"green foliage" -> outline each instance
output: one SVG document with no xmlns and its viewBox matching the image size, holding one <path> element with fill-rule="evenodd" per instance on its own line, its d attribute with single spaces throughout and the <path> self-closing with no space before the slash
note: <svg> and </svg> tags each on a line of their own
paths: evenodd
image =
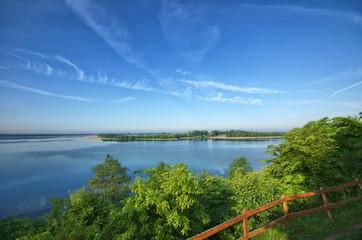
<svg viewBox="0 0 362 240">
<path fill-rule="evenodd" d="M 252 131 L 234 130 L 227 130 L 229 131 L 221 132 L 220 131 L 219 135 L 224 135 L 227 137 L 263 137 L 278 136 L 282 136 L 286 134 L 283 132 L 260 132 Z"/>
<path fill-rule="evenodd" d="M 109 198 L 112 202 L 117 202 L 127 197 L 130 192 L 129 187 L 129 183 L 131 182 L 131 178 L 127 174 L 128 169 L 126 167 L 122 167 L 118 160 L 114 159 L 108 153 L 104 163 L 98 165 L 92 168 L 92 172 L 96 175 L 90 179 L 89 183 L 89 187 L 99 193 L 102 193 L 105 198 Z"/>
<path fill-rule="evenodd" d="M 243 212 L 244 207 L 249 211 L 277 200 L 281 198 L 282 194 L 283 194 L 279 186 L 279 183 L 275 179 L 268 177 L 265 173 L 251 172 L 250 173 L 237 175 L 233 178 L 227 181 L 233 194 L 229 197 L 230 201 L 231 208 L 234 212 L 234 216 L 241 215 Z M 265 211 L 254 216 L 248 219 L 248 226 L 252 229 L 258 226 L 266 224 L 274 217 L 279 213 L 277 209 L 273 208 L 273 209 Z M 242 225 L 240 224 L 235 226 L 237 232 L 242 232 Z"/>
<path fill-rule="evenodd" d="M 131 187 L 136 196 L 129 198 L 123 209 L 120 219 L 124 219 L 120 227 L 127 230 L 121 234 L 121 239 L 184 239 L 188 236 L 196 234 L 203 229 L 203 225 L 207 224 L 210 220 L 205 211 L 205 207 L 201 203 L 198 196 L 203 194 L 204 189 L 202 189 L 194 173 L 188 169 L 184 164 L 177 164 L 172 166 L 164 165 L 154 168 L 147 169 L 143 172 L 147 175 L 147 179 L 137 177 L 135 182 Z"/>
<path fill-rule="evenodd" d="M 70 199 L 52 199 L 53 208 L 48 215 L 47 213 L 44 217 L 47 223 L 46 228 L 42 228 L 43 231 L 37 231 L 37 234 L 27 233 L 20 239 L 96 239 L 100 239 L 98 236 L 104 226 L 108 221 L 108 217 L 112 207 L 112 203 L 108 200 L 90 191 L 83 187 L 70 195 Z"/>
<path fill-rule="evenodd" d="M 239 158 L 235 158 L 231 164 L 230 163 L 229 169 L 227 173 L 228 178 L 231 179 L 238 175 L 244 175 L 253 171 L 252 166 L 251 168 L 250 163 L 245 157 L 241 157 Z"/>
<path fill-rule="evenodd" d="M 28 235 L 31 236 L 35 236 L 35 235 L 44 231 L 46 227 L 46 224 L 44 220 L 40 218 L 35 219 L 35 220 L 27 218 L 28 217 L 21 219 L 12 218 L 10 215 L 7 219 L 1 220 L 0 221 L 0 239 L 6 240 L 15 239 L 19 238 L 19 237 Z"/>
<path fill-rule="evenodd" d="M 224 178 L 220 176 L 213 176 L 210 174 L 206 174 L 201 176 L 199 182 L 200 186 L 203 190 L 202 194 L 199 195 L 198 198 L 201 204 L 205 207 L 205 211 L 210 220 L 203 228 L 202 230 L 200 229 L 199 233 L 213 227 L 218 225 L 234 217 L 235 217 L 235 213 L 232 211 L 229 198 L 233 195 L 233 193 L 230 187 L 226 182 Z M 231 239 L 235 239 L 229 230 L 224 230 L 213 237 L 216 239 L 228 239 L 231 235 Z"/>
<path fill-rule="evenodd" d="M 278 146 L 268 146 L 269 152 L 274 158 L 264 160 L 272 164 L 265 168 L 270 174 L 281 181 L 284 191 L 286 195 L 292 195 L 306 191 L 318 190 L 320 186 L 329 187 L 353 180 L 357 177 L 361 177 L 362 167 L 362 123 L 355 118 L 347 117 L 349 118 L 336 118 L 330 119 L 326 118 L 316 121 L 307 123 L 303 128 L 296 128 L 287 133 L 284 137 L 285 140 Z"/>
<path fill-rule="evenodd" d="M 111 208 L 111 204 L 108 199 L 106 199 L 94 193 L 89 191 L 85 188 L 81 188 L 70 195 L 70 200 L 65 209 L 64 215 L 64 219 L 58 229 L 54 231 L 57 237 L 61 236 L 61 238 L 68 239 L 94 239 L 101 230 L 103 226 L 107 223 L 108 216 Z"/>
</svg>

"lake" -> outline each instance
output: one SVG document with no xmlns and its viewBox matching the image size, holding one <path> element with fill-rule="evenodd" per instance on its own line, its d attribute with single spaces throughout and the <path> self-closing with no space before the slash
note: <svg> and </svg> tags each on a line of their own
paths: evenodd
<svg viewBox="0 0 362 240">
<path fill-rule="evenodd" d="M 278 145 L 283 139 L 228 141 L 195 140 L 175 141 L 108 142 L 94 139 L 84 139 L 84 136 L 12 136 L 0 136 L 0 215 L 2 219 L 9 215 L 36 217 L 48 211 L 50 207 L 49 200 L 54 197 L 68 197 L 70 192 L 85 185 L 92 176 L 91 167 L 103 162 L 108 153 L 129 169 L 129 176 L 135 170 L 155 167 L 160 160 L 168 164 L 184 163 L 197 173 L 202 169 L 206 169 L 213 174 L 225 176 L 229 165 L 234 159 L 243 156 L 249 160 L 254 170 L 260 170 L 265 164 L 257 161 L 271 156 L 264 153 L 269 145 Z"/>
</svg>

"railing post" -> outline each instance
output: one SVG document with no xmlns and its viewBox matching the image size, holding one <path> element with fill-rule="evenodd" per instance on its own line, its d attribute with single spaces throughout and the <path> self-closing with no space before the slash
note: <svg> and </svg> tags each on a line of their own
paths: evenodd
<svg viewBox="0 0 362 240">
<path fill-rule="evenodd" d="M 360 184 L 358 184 L 361 190 L 362 190 L 362 185 Z M 355 181 L 358 181 L 360 179 L 356 178 Z"/>
<path fill-rule="evenodd" d="M 243 224 L 244 236 L 245 238 L 243 239 L 247 240 L 249 239 L 248 236 L 248 217 L 246 217 L 245 219 L 244 217 Z M 247 213 L 247 209 L 244 208 L 243 210 L 243 214 Z"/>
<path fill-rule="evenodd" d="M 283 202 L 284 216 L 286 216 L 286 221 L 285 219 L 286 226 L 289 226 L 288 212 L 288 208 L 287 201 L 285 201 Z M 282 198 L 286 198 L 286 195 L 282 195 Z"/>
<path fill-rule="evenodd" d="M 326 193 L 322 193 L 322 195 L 324 202 L 325 206 L 329 205 Z M 331 210 L 327 210 L 328 214 L 329 217 L 332 222 L 333 220 L 333 219 L 332 215 Z M 321 186 L 320 190 L 324 190 L 323 186 L 322 188 Z"/>
</svg>

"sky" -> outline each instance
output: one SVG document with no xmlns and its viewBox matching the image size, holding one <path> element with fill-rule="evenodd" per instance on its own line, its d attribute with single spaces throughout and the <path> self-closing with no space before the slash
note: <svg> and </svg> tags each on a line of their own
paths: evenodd
<svg viewBox="0 0 362 240">
<path fill-rule="evenodd" d="M 357 116 L 362 110 L 362 2 L 358 0 L 302 0 L 296 1 L 196 0 L 192 1 L 156 0 L 109 1 L 81 0 L 0 0 L 0 133 L 97 133 L 148 132 L 184 132 L 197 129 L 218 130 L 234 129 L 268 131 L 286 131 L 324 117 Z"/>
</svg>

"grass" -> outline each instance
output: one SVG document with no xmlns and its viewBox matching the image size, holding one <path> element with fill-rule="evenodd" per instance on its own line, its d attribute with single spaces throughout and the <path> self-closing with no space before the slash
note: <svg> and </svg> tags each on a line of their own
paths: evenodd
<svg viewBox="0 0 362 240">
<path fill-rule="evenodd" d="M 337 238 L 337 240 L 361 240 L 362 238 L 362 229 L 358 229 L 358 230 L 353 231 L 349 233 L 344 236 Z"/>
<path fill-rule="evenodd" d="M 330 220 L 326 211 L 316 213 L 302 216 L 291 219 L 289 227 L 282 223 L 254 237 L 253 240 L 276 240 L 274 239 L 286 240 L 323 239 L 328 236 L 346 231 L 349 227 L 362 222 L 362 201 L 359 201 L 352 203 L 332 209 L 333 221 Z M 340 238 L 337 240 L 349 240 L 362 239 L 362 234 L 361 229 L 359 231 L 351 232 L 347 238 Z"/>
</svg>

